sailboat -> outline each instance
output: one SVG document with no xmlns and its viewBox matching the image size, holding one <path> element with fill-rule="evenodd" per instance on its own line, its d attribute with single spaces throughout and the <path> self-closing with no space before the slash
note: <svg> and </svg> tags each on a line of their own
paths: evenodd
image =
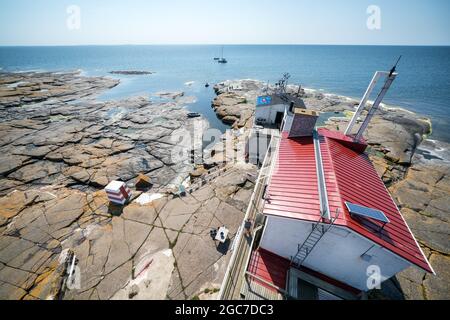
<svg viewBox="0 0 450 320">
<path fill-rule="evenodd" d="M 220 60 L 220 57 L 214 57 L 215 62 L 216 61 Z"/>
<path fill-rule="evenodd" d="M 222 45 L 222 56 L 219 60 L 218 58 L 218 63 L 226 64 L 228 62 L 227 59 L 225 59 L 223 55 L 224 48 Z"/>
</svg>

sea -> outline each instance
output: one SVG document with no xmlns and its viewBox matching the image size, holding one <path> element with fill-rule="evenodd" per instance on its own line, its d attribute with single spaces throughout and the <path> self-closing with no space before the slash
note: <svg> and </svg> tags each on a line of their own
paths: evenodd
<svg viewBox="0 0 450 320">
<path fill-rule="evenodd" d="M 146 95 L 151 96 L 160 91 L 184 91 L 187 96 L 196 96 L 195 102 L 188 104 L 190 111 L 202 113 L 209 121 L 211 126 L 224 131 L 227 127 L 218 120 L 211 107 L 211 101 L 215 95 L 213 88 L 213 84 L 230 79 L 257 79 L 274 84 L 286 73 L 290 74 L 289 83 L 300 84 L 304 87 L 334 94 L 360 99 L 364 93 L 376 70 L 390 70 L 400 56 L 402 57 L 397 67 L 398 76 L 385 99 L 386 104 L 404 108 L 432 119 L 433 129 L 431 139 L 450 143 L 450 47 L 446 46 L 435 47 L 427 46 L 340 46 L 306 45 L 167 45 L 127 46 L 90 46 L 0 47 L 0 71 L 62 71 L 81 70 L 85 76 L 107 76 L 121 79 L 121 84 L 98 97 L 103 100 L 119 99 L 137 95 Z M 151 75 L 112 75 L 108 72 L 116 70 L 137 70 L 155 72 Z M 222 56 L 222 48 L 228 64 L 219 64 L 213 58 Z M 212 84 L 209 88 L 204 87 L 206 83 Z"/>
</svg>

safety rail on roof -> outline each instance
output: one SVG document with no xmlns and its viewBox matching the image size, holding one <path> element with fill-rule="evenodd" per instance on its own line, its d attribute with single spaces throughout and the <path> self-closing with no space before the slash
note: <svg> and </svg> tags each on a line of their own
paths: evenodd
<svg viewBox="0 0 450 320">
<path fill-rule="evenodd" d="M 263 198 L 266 186 L 270 180 L 271 176 L 277 156 L 279 144 L 281 136 L 277 130 L 273 130 L 273 134 L 266 154 L 256 182 L 255 186 L 245 217 L 233 243 L 233 251 L 221 288 L 218 298 L 220 300 L 231 300 L 240 298 L 241 284 L 245 277 L 246 268 L 246 264 L 251 253 L 251 248 L 248 242 L 244 236 L 244 224 L 247 219 L 255 221 L 256 215 L 260 212 L 263 205 Z"/>
</svg>

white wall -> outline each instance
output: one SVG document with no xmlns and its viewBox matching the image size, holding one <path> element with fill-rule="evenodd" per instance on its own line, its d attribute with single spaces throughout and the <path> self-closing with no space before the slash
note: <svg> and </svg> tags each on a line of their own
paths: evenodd
<svg viewBox="0 0 450 320">
<path fill-rule="evenodd" d="M 249 138 L 246 146 L 246 150 L 249 156 L 249 162 L 253 164 L 258 164 L 259 159 L 259 163 L 263 163 L 266 154 L 271 140 L 271 136 L 263 133 L 260 133 L 258 136 L 254 131 Z"/>
<path fill-rule="evenodd" d="M 276 116 L 277 112 L 283 112 L 284 114 L 286 106 L 281 104 L 280 105 L 262 106 L 258 106 L 256 107 L 255 120 L 261 118 L 266 119 L 266 123 L 269 124 L 274 124 L 276 119 Z"/>
<path fill-rule="evenodd" d="M 293 120 L 293 114 L 289 113 L 288 112 L 288 116 L 287 116 L 285 124 L 283 130 L 284 131 L 290 132 L 292 126 Z"/>
<path fill-rule="evenodd" d="M 320 241 L 305 261 L 304 266 L 347 284 L 363 291 L 368 291 L 367 283 L 368 279 L 367 271 L 369 266 L 380 266 L 382 281 L 390 278 L 412 264 L 354 232 L 342 227 L 334 226 Z M 285 258 L 289 259 L 297 253 L 298 244 L 302 244 L 312 229 L 312 222 L 269 216 L 267 220 L 260 246 Z M 373 258 L 369 261 L 364 261 L 361 257 L 369 248 L 368 254 Z"/>
</svg>

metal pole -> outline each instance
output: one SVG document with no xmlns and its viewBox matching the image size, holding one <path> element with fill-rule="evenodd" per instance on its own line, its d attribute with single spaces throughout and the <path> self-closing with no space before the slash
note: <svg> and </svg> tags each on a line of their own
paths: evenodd
<svg viewBox="0 0 450 320">
<path fill-rule="evenodd" d="M 345 132 L 345 135 L 350 135 L 353 128 L 366 105 L 367 101 L 371 94 L 378 81 L 383 74 L 388 74 L 387 72 L 383 72 L 377 71 L 374 75 L 362 99 L 354 115 Z"/>
<path fill-rule="evenodd" d="M 385 83 L 382 89 L 369 112 L 365 120 L 361 126 L 355 138 L 356 141 L 359 141 L 362 137 L 370 122 L 386 94 L 395 79 L 398 74 L 396 73 L 391 73 L 387 78 Z"/>
</svg>

